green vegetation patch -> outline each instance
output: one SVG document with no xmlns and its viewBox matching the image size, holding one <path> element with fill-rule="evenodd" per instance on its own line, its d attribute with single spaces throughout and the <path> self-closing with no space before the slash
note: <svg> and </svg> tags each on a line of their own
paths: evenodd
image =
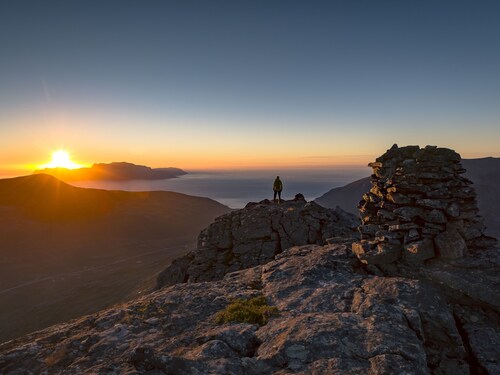
<svg viewBox="0 0 500 375">
<path fill-rule="evenodd" d="M 268 305 L 265 296 L 259 296 L 248 299 L 235 299 L 227 306 L 225 310 L 218 312 L 215 319 L 218 324 L 221 324 L 229 322 L 235 322 L 255 324 L 264 325 L 268 322 L 269 318 L 278 315 L 278 311 L 277 307 Z"/>
</svg>

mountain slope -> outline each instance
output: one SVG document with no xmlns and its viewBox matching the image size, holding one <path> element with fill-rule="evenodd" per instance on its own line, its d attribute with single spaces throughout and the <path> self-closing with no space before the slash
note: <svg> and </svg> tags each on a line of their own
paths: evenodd
<svg viewBox="0 0 500 375">
<path fill-rule="evenodd" d="M 344 210 L 353 214 L 357 215 L 359 211 L 358 212 L 357 206 L 363 194 L 370 190 L 371 186 L 370 178 L 366 177 L 341 187 L 334 188 L 316 199 L 315 202 L 327 208 L 334 208 L 338 206 Z"/>
<path fill-rule="evenodd" d="M 169 192 L 129 192 L 79 188 L 71 186 L 51 176 L 41 174 L 17 178 L 0 180 L 0 306 L 9 306 L 0 310 L 0 341 L 80 315 L 93 312 L 122 300 L 134 292 L 142 281 L 158 273 L 173 259 L 186 253 L 196 240 L 198 232 L 219 215 L 229 212 L 228 208 L 210 199 Z M 152 277 L 150 287 L 155 283 Z"/>
<path fill-rule="evenodd" d="M 490 158 L 472 159 L 467 159 L 463 160 L 463 165 L 467 171 L 464 175 L 471 179 L 474 183 L 475 188 L 478 195 L 478 206 L 482 215 L 485 219 L 485 223 L 487 227 L 487 231 L 496 237 L 500 239 L 500 218 L 498 214 L 500 210 L 500 194 L 498 193 L 500 184 L 500 158 Z"/>
</svg>

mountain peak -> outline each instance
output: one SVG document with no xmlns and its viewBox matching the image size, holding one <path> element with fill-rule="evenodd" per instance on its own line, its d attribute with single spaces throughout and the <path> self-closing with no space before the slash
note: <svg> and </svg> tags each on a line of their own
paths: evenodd
<svg viewBox="0 0 500 375">
<path fill-rule="evenodd" d="M 113 162 L 111 163 L 95 163 L 89 168 L 70 169 L 60 168 L 49 168 L 35 171 L 34 174 L 49 174 L 65 181 L 103 180 L 124 180 L 143 179 L 147 180 L 156 179 L 166 179 L 178 177 L 187 173 L 181 169 L 172 167 L 164 168 L 152 168 L 127 162 Z"/>
</svg>

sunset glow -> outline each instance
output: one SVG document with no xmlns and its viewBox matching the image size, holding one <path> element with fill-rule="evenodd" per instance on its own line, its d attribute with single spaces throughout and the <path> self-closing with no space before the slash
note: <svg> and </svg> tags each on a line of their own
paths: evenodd
<svg viewBox="0 0 500 375">
<path fill-rule="evenodd" d="M 57 168 L 76 169 L 83 167 L 83 165 L 76 163 L 71 160 L 69 152 L 65 150 L 56 150 L 52 155 L 52 159 L 49 163 L 39 166 L 39 169 L 53 168 Z"/>
<path fill-rule="evenodd" d="M 92 4 L 57 2 L 49 7 L 35 1 L 33 7 L 0 4 L 5 48 L 0 64 L 0 178 L 29 174 L 42 167 L 76 168 L 96 163 L 129 162 L 154 168 L 175 167 L 187 170 L 227 170 L 362 167 L 394 145 L 437 145 L 457 150 L 463 158 L 500 157 L 500 58 L 498 2 L 476 7 L 472 18 L 470 4 L 419 2 L 414 11 L 401 1 L 383 5 L 373 2 L 360 7 L 347 2 L 297 2 L 295 6 L 257 2 L 248 8 L 235 4 L 215 10 L 204 1 L 195 7 L 183 2 L 162 2 L 146 8 L 136 2 L 117 2 L 120 9 L 98 7 L 99 23 Z M 59 148 L 71 151 L 71 157 L 62 154 L 51 161 L 50 155 Z M 35 27 L 38 33 L 17 32 Z M 36 14 L 36 26 L 27 14 Z M 208 24 L 219 25 L 207 33 Z"/>
</svg>

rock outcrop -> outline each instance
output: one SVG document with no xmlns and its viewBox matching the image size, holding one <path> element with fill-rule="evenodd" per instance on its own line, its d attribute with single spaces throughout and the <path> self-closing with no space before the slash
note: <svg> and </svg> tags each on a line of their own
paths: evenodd
<svg viewBox="0 0 500 375">
<path fill-rule="evenodd" d="M 364 264 L 385 264 L 400 261 L 411 264 L 418 264 L 435 257 L 454 259 L 463 257 L 468 251 L 493 246 L 496 240 L 483 234 L 484 226 L 477 207 L 476 196 L 471 181 L 461 176 L 465 172 L 460 163 L 460 155 L 449 149 L 430 146 L 423 148 L 416 146 L 399 147 L 395 145 L 370 165 L 373 169 L 371 190 L 364 194 L 359 206 L 362 224 L 359 228 L 362 240 L 353 244 L 353 251 Z"/>
<path fill-rule="evenodd" d="M 267 263 L 284 250 L 293 246 L 311 244 L 325 245 L 328 239 L 336 237 L 352 237 L 359 222 L 355 216 L 340 209 L 326 209 L 313 202 L 306 202 L 301 194 L 297 194 L 296 199 L 275 204 L 267 200 L 256 203 L 250 203 L 243 209 L 234 211 L 217 218 L 214 223 L 200 233 L 196 250 L 177 260 L 158 276 L 158 288 L 184 282 L 194 282 L 219 280 L 227 273 Z"/>
<path fill-rule="evenodd" d="M 160 290 L 129 303 L 34 333 L 23 338 L 0 345 L 0 374 L 42 373 L 55 374 L 134 374 L 138 373 L 165 374 L 232 374 L 236 375 L 297 374 L 499 374 L 500 342 L 498 311 L 478 304 L 472 295 L 467 304 L 457 304 L 429 282 L 403 277 L 387 277 L 368 274 L 360 267 L 348 244 L 308 245 L 287 249 L 269 263 L 229 274 L 219 281 L 179 284 Z M 269 304 L 279 308 L 279 314 L 263 326 L 244 323 L 216 324 L 215 316 L 235 298 L 249 298 L 264 295 Z M 490 268 L 498 270 L 500 263 L 495 251 L 489 258 Z M 480 270 L 470 270 L 472 279 Z M 451 275 L 453 270 L 442 271 Z"/>
</svg>

